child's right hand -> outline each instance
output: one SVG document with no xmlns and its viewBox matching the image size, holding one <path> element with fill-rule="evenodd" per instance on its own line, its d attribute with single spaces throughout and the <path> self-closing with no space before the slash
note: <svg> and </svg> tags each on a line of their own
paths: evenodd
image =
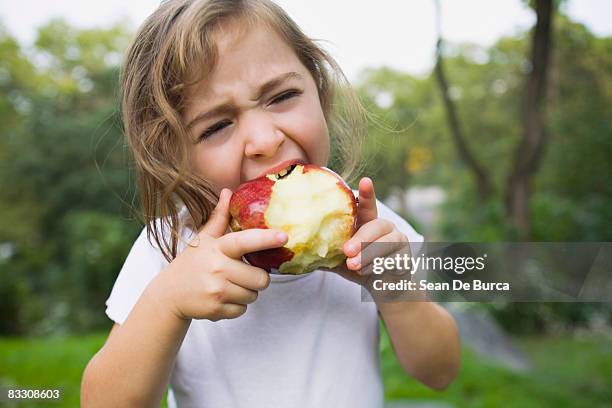
<svg viewBox="0 0 612 408">
<path fill-rule="evenodd" d="M 246 253 L 283 246 L 287 241 L 287 234 L 281 231 L 268 229 L 252 229 L 225 234 L 230 220 L 229 205 L 231 190 L 225 189 L 221 192 L 219 201 L 208 221 L 198 233 L 196 237 L 184 251 L 178 255 L 158 277 L 160 281 L 158 287 L 159 299 L 180 319 L 206 319 L 214 321 L 238 317 L 246 312 L 246 305 L 255 301 L 259 291 L 269 286 L 270 278 L 266 270 L 244 263 L 241 258 Z"/>
</svg>

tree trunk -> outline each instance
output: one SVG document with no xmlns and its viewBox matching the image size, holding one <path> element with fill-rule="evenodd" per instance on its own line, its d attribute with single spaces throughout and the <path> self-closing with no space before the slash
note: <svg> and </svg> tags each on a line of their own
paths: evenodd
<svg viewBox="0 0 612 408">
<path fill-rule="evenodd" d="M 526 82 L 525 98 L 523 108 L 523 136 L 517 147 L 511 172 L 507 181 L 505 196 L 506 214 L 517 229 L 521 239 L 528 240 L 531 235 L 529 208 L 529 201 L 531 193 L 531 180 L 538 168 L 547 142 L 547 136 L 544 124 L 545 120 L 544 102 L 546 97 L 549 57 L 550 57 L 553 7 L 552 0 L 536 0 L 536 9 L 537 21 L 533 34 L 531 60 L 531 69 Z"/>
<path fill-rule="evenodd" d="M 440 5 L 438 0 L 436 0 L 437 24 L 438 38 L 436 50 L 436 56 L 435 75 L 441 94 L 446 112 L 448 127 L 460 157 L 471 171 L 477 185 L 480 201 L 482 202 L 488 199 L 492 193 L 492 185 L 489 177 L 487 173 L 477 160 L 468 147 L 461 127 L 459 121 L 455 105 L 449 94 L 449 88 L 443 66 L 442 47 L 442 39 L 440 23 Z"/>
</svg>

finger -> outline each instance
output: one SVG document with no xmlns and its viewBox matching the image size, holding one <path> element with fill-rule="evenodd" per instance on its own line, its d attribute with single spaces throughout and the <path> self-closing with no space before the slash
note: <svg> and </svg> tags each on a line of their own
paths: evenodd
<svg viewBox="0 0 612 408">
<path fill-rule="evenodd" d="M 261 250 L 275 248 L 283 246 L 287 242 L 288 238 L 286 233 L 282 231 L 267 229 L 249 229 L 244 231 L 233 232 L 225 235 L 219 239 L 220 250 L 229 257 L 235 259 L 240 259 L 244 254 Z"/>
<path fill-rule="evenodd" d="M 218 315 L 218 318 L 213 320 L 227 319 L 231 319 L 239 317 L 245 313 L 247 309 L 247 305 L 239 304 L 226 303 L 221 305 L 221 309 Z"/>
<path fill-rule="evenodd" d="M 404 261 L 404 254 L 410 257 L 410 248 L 409 244 L 398 231 L 394 231 L 381 238 L 372 245 L 369 246 L 354 257 L 346 259 L 347 268 L 351 270 L 359 271 L 363 274 L 371 273 L 372 270 L 371 265 L 376 258 L 396 258 L 399 254 L 402 265 Z M 409 263 L 402 268 L 410 268 Z"/>
<path fill-rule="evenodd" d="M 327 271 L 333 272 L 343 277 L 344 278 L 349 280 L 358 284 L 362 284 L 362 282 L 363 278 L 356 273 L 355 271 L 349 270 L 343 267 L 337 267 L 332 270 L 327 268 L 322 267 L 321 269 Z"/>
<path fill-rule="evenodd" d="M 369 177 L 363 177 L 359 183 L 359 198 L 357 210 L 357 227 L 377 218 L 377 212 L 376 199 L 373 182 Z"/>
<path fill-rule="evenodd" d="M 367 247 L 370 243 L 378 240 L 382 237 L 392 232 L 395 228 L 393 222 L 380 218 L 368 222 L 360 227 L 354 235 L 347 241 L 345 243 L 343 247 L 344 253 L 347 257 L 353 257 L 360 251 Z"/>
<path fill-rule="evenodd" d="M 219 300 L 224 303 L 239 304 L 246 305 L 252 303 L 256 300 L 258 296 L 258 291 L 249 289 L 236 284 L 228 280 L 225 287 Z"/>
<path fill-rule="evenodd" d="M 254 291 L 259 291 L 268 287 L 270 283 L 270 275 L 263 269 L 247 264 L 240 260 L 230 260 L 230 263 L 225 275 L 227 280 L 236 285 Z"/>
<path fill-rule="evenodd" d="M 221 237 L 226 233 L 231 216 L 229 210 L 229 203 L 231 196 L 231 190 L 225 188 L 220 191 L 219 200 L 209 217 L 207 221 L 200 231 L 200 233 L 204 233 L 215 238 Z"/>
</svg>

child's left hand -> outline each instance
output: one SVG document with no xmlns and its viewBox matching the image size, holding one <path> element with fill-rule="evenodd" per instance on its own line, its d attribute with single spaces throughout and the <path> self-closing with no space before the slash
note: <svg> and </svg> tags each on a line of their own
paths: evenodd
<svg viewBox="0 0 612 408">
<path fill-rule="evenodd" d="M 347 258 L 346 262 L 330 270 L 339 274 L 345 278 L 364 286 L 372 271 L 371 264 L 375 257 L 384 257 L 394 253 L 401 248 L 405 248 L 408 244 L 408 238 L 389 220 L 378 218 L 376 199 L 373 182 L 370 178 L 365 177 L 359 181 L 359 196 L 357 210 L 357 232 L 344 244 L 343 249 Z M 365 247 L 374 242 L 385 242 L 390 244 L 376 246 L 376 251 L 370 251 L 364 256 L 361 246 Z M 386 253 L 372 253 L 382 251 Z"/>
</svg>

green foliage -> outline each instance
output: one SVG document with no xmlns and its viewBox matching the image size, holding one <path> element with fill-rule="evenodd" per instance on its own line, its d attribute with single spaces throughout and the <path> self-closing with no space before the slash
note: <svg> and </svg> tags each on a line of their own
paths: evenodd
<svg viewBox="0 0 612 408">
<path fill-rule="evenodd" d="M 448 403 L 458 407 L 494 407 L 498 406 L 523 408 L 530 407 L 605 407 L 612 397 L 612 359 L 609 348 L 610 339 L 604 336 L 594 336 L 582 338 L 554 337 L 531 337 L 517 338 L 518 345 L 533 363 L 532 369 L 526 373 L 514 372 L 482 357 L 468 348 L 462 350 L 462 365 L 460 373 L 454 383 L 442 392 L 436 392 L 418 383 L 406 375 L 399 366 L 391 347 L 386 333 L 382 336 L 381 347 L 381 365 L 384 375 L 385 396 L 387 400 L 406 400 L 411 403 L 436 401 Z"/>
<path fill-rule="evenodd" d="M 4 159 L 0 171 L 0 206 L 3 216 L 0 220 L 0 244 L 9 249 L 7 256 L 0 260 L 2 265 L 0 290 L 3 294 L 0 333 L 43 333 L 90 329 L 104 325 L 103 304 L 139 226 L 131 219 L 130 208 L 135 192 L 131 177 L 117 110 L 118 57 L 125 47 L 127 33 L 121 24 L 106 30 L 76 30 L 59 20 L 54 20 L 40 29 L 35 49 L 24 51 L 14 39 L 4 32 L 0 32 L 0 85 L 5 91 L 0 96 L 0 118 L 10 118 L 0 124 L 0 155 Z"/>
<path fill-rule="evenodd" d="M 440 185 L 446 191 L 448 199 L 442 210 L 441 239 L 491 241 L 517 239 L 517 234 L 506 220 L 503 197 L 506 180 L 521 131 L 523 90 L 529 65 L 529 36 L 523 35 L 513 38 L 503 38 L 487 50 L 472 44 L 447 45 L 444 50 L 446 71 L 451 85 L 450 92 L 457 105 L 460 122 L 470 148 L 489 173 L 495 185 L 495 193 L 489 202 L 480 203 L 472 177 L 458 156 L 447 127 L 445 115 L 433 77 L 416 78 L 386 68 L 364 71 L 360 81 L 360 95 L 373 113 L 396 132 L 371 124 L 366 149 L 371 164 L 367 171 L 375 177 L 377 190 L 385 197 L 398 187 L 404 189 L 416 185 Z M 612 195 L 607 178 L 612 172 L 612 122 L 608 113 L 612 100 L 612 38 L 596 38 L 584 26 L 570 21 L 564 15 L 556 15 L 549 98 L 547 109 L 547 129 L 550 141 L 533 187 L 531 213 L 534 240 L 554 241 L 610 240 L 612 232 Z"/>
<path fill-rule="evenodd" d="M 68 304 L 69 308 L 71 329 L 84 331 L 96 327 L 104 327 L 108 322 L 107 318 L 101 311 L 105 309 L 105 302 L 113 283 L 126 255 L 138 232 L 134 226 L 117 216 L 93 211 L 72 211 L 64 216 L 61 226 L 62 234 L 65 238 L 64 242 L 71 243 L 61 250 L 65 255 L 65 268 L 60 278 L 60 286 L 53 292 Z M 53 326 L 46 322 L 48 327 L 39 329 L 44 332 L 53 331 Z"/>
<path fill-rule="evenodd" d="M 599 324 L 612 325 L 612 305 L 595 303 L 561 303 L 539 302 L 522 303 L 492 304 L 494 303 L 480 305 L 490 312 L 502 325 L 505 329 L 513 333 L 524 334 L 536 333 L 543 334 L 547 332 L 568 333 L 580 327 L 588 327 Z"/>
<path fill-rule="evenodd" d="M 612 239 L 612 226 L 609 221 L 612 217 L 612 186 L 608 180 L 612 170 L 612 122 L 609 111 L 612 101 L 612 56 L 612 38 L 596 38 L 583 26 L 564 19 L 558 20 L 552 73 L 554 84 L 551 94 L 550 121 L 549 131 L 551 136 L 551 142 L 535 188 L 545 196 L 534 200 L 540 218 L 535 231 L 539 240 L 567 240 L 608 241 Z M 557 228 L 552 224 L 562 222 L 566 228 L 550 238 L 546 228 Z"/>
<path fill-rule="evenodd" d="M 526 33 L 512 38 L 503 38 L 487 49 L 471 44 L 448 44 L 443 51 L 451 97 L 457 106 L 460 123 L 471 151 L 489 173 L 495 188 L 493 196 L 486 203 L 479 200 L 473 178 L 459 157 L 446 124 L 446 119 L 433 76 L 418 78 L 384 68 L 365 71 L 360 82 L 360 93 L 374 114 L 399 132 L 392 132 L 380 126 L 371 125 L 366 147 L 371 164 L 367 171 L 374 177 L 377 190 L 384 198 L 396 189 L 422 185 L 439 185 L 448 196 L 440 211 L 440 220 L 434 240 L 487 242 L 519 240 L 519 235 L 506 217 L 504 190 L 522 129 L 521 125 L 525 82 L 529 68 L 530 36 Z M 610 241 L 612 237 L 612 185 L 608 180 L 612 170 L 612 121 L 609 112 L 612 101 L 612 38 L 597 38 L 582 25 L 571 21 L 561 13 L 555 16 L 548 102 L 545 108 L 549 142 L 533 184 L 530 211 L 533 241 Z M 572 327 L 587 325 L 592 315 L 602 313 L 607 321 L 612 321 L 612 309 L 605 305 L 554 304 L 510 304 L 492 312 L 508 330 L 519 332 L 554 330 L 557 325 Z"/>
</svg>

